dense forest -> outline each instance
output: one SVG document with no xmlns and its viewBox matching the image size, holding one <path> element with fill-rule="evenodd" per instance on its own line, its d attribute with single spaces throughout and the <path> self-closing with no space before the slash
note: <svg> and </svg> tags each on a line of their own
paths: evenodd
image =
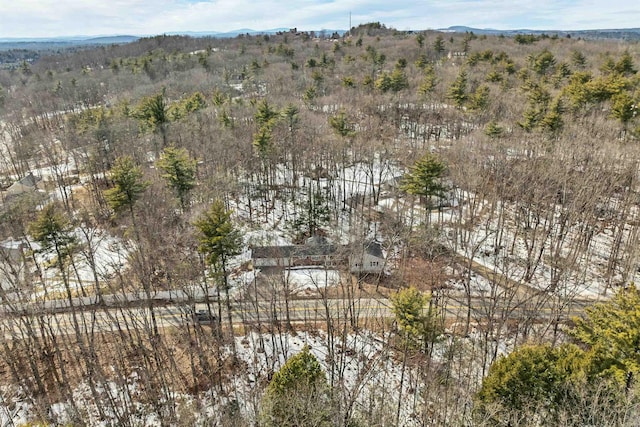
<svg viewBox="0 0 640 427">
<path fill-rule="evenodd" d="M 292 31 L 227 39 L 162 36 L 47 55 L 0 72 L 0 354 L 0 425 L 430 426 L 434 425 L 529 426 L 635 425 L 639 416 L 640 296 L 633 283 L 640 275 L 640 117 L 639 43 L 530 34 L 511 37 L 434 31 L 404 32 L 369 22 L 341 35 Z"/>
</svg>

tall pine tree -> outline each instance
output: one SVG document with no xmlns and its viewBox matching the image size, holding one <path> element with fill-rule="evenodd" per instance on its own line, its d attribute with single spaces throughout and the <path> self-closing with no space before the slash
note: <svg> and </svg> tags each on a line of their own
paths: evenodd
<svg viewBox="0 0 640 427">
<path fill-rule="evenodd" d="M 165 149 L 157 162 L 157 166 L 163 171 L 162 177 L 167 181 L 168 185 L 176 194 L 180 201 L 181 208 L 184 210 L 187 204 L 189 192 L 195 187 L 196 161 L 190 158 L 187 152 L 184 148 L 178 148 L 171 146 Z"/>
</svg>

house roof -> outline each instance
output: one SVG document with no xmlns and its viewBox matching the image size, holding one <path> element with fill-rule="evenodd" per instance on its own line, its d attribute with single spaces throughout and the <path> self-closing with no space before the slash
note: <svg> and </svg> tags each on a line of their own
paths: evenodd
<svg viewBox="0 0 640 427">
<path fill-rule="evenodd" d="M 36 178 L 31 172 L 24 177 L 18 181 L 17 182 L 23 185 L 35 188 L 37 184 L 40 180 L 40 178 Z"/>
<path fill-rule="evenodd" d="M 30 172 L 28 175 L 17 181 L 12 184 L 7 190 L 7 195 L 16 195 L 35 190 L 39 181 L 39 179 L 33 176 Z"/>
<path fill-rule="evenodd" d="M 24 246 L 24 242 L 16 240 L 8 239 L 7 239 L 3 241 L 0 241 L 0 248 L 1 248 L 9 250 L 17 250 L 22 249 L 20 248 Z"/>
<path fill-rule="evenodd" d="M 366 243 L 364 248 L 366 253 L 370 255 L 374 256 L 378 258 L 384 258 L 383 251 L 382 253 L 382 248 L 379 242 L 372 241 L 368 243 Z"/>
</svg>

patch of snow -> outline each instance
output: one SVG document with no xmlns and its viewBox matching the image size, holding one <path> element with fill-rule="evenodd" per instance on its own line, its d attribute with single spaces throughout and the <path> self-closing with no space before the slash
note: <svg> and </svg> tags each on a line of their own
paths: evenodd
<svg viewBox="0 0 640 427">
<path fill-rule="evenodd" d="M 80 291 L 85 288 L 89 289 L 95 286 L 96 281 L 100 284 L 108 280 L 116 273 L 124 270 L 127 266 L 130 248 L 126 247 L 129 243 L 110 235 L 99 229 L 84 229 L 76 228 L 72 233 L 76 240 L 77 248 L 73 256 L 74 264 L 65 266 L 65 272 L 69 286 L 73 292 Z M 39 252 L 41 249 L 37 242 L 31 242 L 31 246 L 36 252 L 35 257 L 38 264 L 43 267 L 42 276 L 45 283 L 42 283 L 42 289 L 36 289 L 32 295 L 32 299 L 39 299 L 50 293 L 66 292 L 66 287 L 60 276 L 60 272 L 55 265 L 55 251 Z"/>
<path fill-rule="evenodd" d="M 289 289 L 295 292 L 310 291 L 315 291 L 329 287 L 336 286 L 341 282 L 341 273 L 336 270 L 307 267 L 298 267 L 283 271 L 283 280 L 289 285 Z"/>
</svg>

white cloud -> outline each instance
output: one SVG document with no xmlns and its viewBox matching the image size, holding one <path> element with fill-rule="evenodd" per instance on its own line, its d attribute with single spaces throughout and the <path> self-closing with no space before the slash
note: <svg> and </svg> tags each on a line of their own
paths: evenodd
<svg viewBox="0 0 640 427">
<path fill-rule="evenodd" d="M 70 35 L 129 34 L 157 34 L 176 31 L 228 31 L 241 28 L 264 29 L 295 26 L 301 29 L 347 29 L 350 11 L 353 25 L 366 22 L 377 21 L 402 30 L 446 27 L 452 25 L 465 25 L 478 27 L 550 29 L 628 28 L 639 25 L 640 19 L 640 7 L 634 6 L 627 0 L 540 0 L 536 1 L 480 0 L 397 0 L 392 2 L 384 0 L 156 0 L 152 2 L 147 0 L 0 0 L 0 37 L 32 37 Z"/>
</svg>

